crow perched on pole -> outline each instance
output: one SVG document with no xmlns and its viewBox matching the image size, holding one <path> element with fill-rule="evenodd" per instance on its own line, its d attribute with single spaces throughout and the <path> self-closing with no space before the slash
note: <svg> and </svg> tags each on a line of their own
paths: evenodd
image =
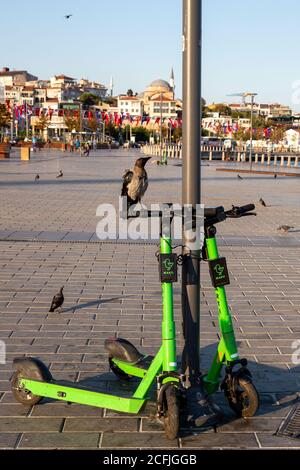
<svg viewBox="0 0 300 470">
<path fill-rule="evenodd" d="M 140 158 L 136 160 L 133 170 L 129 169 L 125 170 L 123 177 L 123 184 L 121 194 L 121 196 L 127 196 L 127 210 L 133 205 L 139 203 L 144 195 L 147 189 L 148 185 L 148 178 L 145 166 L 147 162 L 152 157 L 148 157 L 144 158 Z"/>
</svg>

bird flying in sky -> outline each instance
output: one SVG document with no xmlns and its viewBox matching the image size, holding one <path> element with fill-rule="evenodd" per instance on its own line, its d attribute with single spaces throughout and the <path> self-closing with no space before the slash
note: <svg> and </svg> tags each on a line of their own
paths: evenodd
<svg viewBox="0 0 300 470">
<path fill-rule="evenodd" d="M 65 20 L 66 19 L 70 19 L 73 15 L 74 14 L 66 14 L 68 15 L 64 15 Z"/>
</svg>

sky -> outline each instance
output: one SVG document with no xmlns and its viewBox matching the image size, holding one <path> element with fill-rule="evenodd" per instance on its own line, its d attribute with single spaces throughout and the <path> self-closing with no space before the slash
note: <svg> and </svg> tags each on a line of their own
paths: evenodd
<svg viewBox="0 0 300 470">
<path fill-rule="evenodd" d="M 171 67 L 174 68 L 177 98 L 182 96 L 182 0 L 84 0 L 52 0 L 46 3 L 39 0 L 0 0 L 2 18 L 0 32 L 0 67 L 7 66 L 13 69 L 25 69 L 42 79 L 47 79 L 54 75 L 63 73 L 78 79 L 83 77 L 109 85 L 111 75 L 114 80 L 114 94 L 125 93 L 130 87 L 135 92 L 141 92 L 154 80 L 160 78 L 169 80 Z M 208 102 L 239 101 L 239 98 L 229 98 L 228 94 L 249 91 L 258 93 L 257 102 L 279 102 L 289 105 L 296 111 L 300 111 L 300 62 L 299 58 L 300 30 L 299 26 L 300 0 L 203 0 L 202 73 L 202 95 Z M 70 20 L 64 19 L 64 14 L 73 13 Z"/>
</svg>

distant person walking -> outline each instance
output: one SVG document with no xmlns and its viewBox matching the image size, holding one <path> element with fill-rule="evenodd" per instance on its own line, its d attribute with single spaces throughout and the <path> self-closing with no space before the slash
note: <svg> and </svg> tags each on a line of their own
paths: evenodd
<svg viewBox="0 0 300 470">
<path fill-rule="evenodd" d="M 84 150 L 83 155 L 88 157 L 90 152 L 90 146 L 88 142 L 87 141 L 84 145 Z"/>
<path fill-rule="evenodd" d="M 69 143 L 69 152 L 72 153 L 74 152 L 74 141 L 72 138 Z"/>
<path fill-rule="evenodd" d="M 37 140 L 36 136 L 33 136 L 32 139 L 32 149 L 34 153 L 36 152 Z"/>
<path fill-rule="evenodd" d="M 76 142 L 74 143 L 76 151 L 79 152 L 80 150 L 80 140 L 78 138 L 74 141 Z"/>
</svg>

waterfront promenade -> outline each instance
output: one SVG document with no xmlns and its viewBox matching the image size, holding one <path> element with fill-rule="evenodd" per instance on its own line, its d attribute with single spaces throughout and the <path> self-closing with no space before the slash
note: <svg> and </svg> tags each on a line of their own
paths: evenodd
<svg viewBox="0 0 300 470">
<path fill-rule="evenodd" d="M 204 429 L 194 433 L 183 429 L 178 440 L 171 442 L 165 439 L 162 428 L 153 418 L 154 408 L 150 403 L 140 416 L 129 416 L 111 411 L 47 400 L 29 409 L 15 402 L 10 390 L 13 357 L 25 354 L 40 357 L 50 368 L 53 376 L 58 379 L 71 380 L 103 390 L 126 394 L 131 385 L 118 382 L 110 372 L 104 346 L 105 337 L 116 335 L 127 338 L 146 352 L 154 353 L 160 342 L 160 314 L 161 298 L 154 244 L 110 242 L 100 242 L 95 235 L 97 206 L 104 202 L 118 203 L 123 170 L 130 167 L 139 154 L 138 150 L 93 151 L 88 159 L 56 151 L 43 151 L 33 154 L 30 162 L 20 162 L 19 150 L 14 150 L 11 159 L 0 161 L 0 339 L 7 344 L 7 363 L 0 366 L 0 448 L 36 449 L 73 448 L 79 449 L 148 448 L 300 448 L 300 441 L 280 438 L 273 435 L 300 393 L 300 366 L 292 363 L 293 342 L 300 338 L 300 214 L 299 210 L 300 184 L 298 178 L 280 177 L 276 179 L 267 175 L 243 175 L 244 180 L 238 180 L 236 174 L 216 171 L 225 162 L 205 162 L 202 169 L 203 185 L 203 202 L 208 205 L 257 204 L 257 217 L 228 221 L 219 225 L 220 252 L 227 257 L 231 280 L 228 295 L 241 355 L 247 357 L 261 398 L 261 407 L 257 416 L 247 421 L 236 419 L 225 404 L 221 392 L 213 396 L 224 412 L 224 421 L 215 429 Z M 166 168 L 148 164 L 149 186 L 144 202 L 181 202 L 181 160 L 170 160 Z M 208 366 L 218 339 L 217 310 L 206 264 L 202 264 L 201 341 L 201 359 L 203 370 Z M 65 286 L 64 310 L 61 314 L 48 312 L 52 296 L 61 285 Z M 180 283 L 174 289 L 179 353 L 182 346 L 180 299 Z M 280 233 L 276 227 L 284 224 L 295 226 L 290 233 Z M 261 196 L 270 207 L 262 207 L 257 202 Z M 63 170 L 64 178 L 56 179 L 59 170 Z M 37 173 L 40 177 L 39 182 L 34 181 Z"/>
</svg>

